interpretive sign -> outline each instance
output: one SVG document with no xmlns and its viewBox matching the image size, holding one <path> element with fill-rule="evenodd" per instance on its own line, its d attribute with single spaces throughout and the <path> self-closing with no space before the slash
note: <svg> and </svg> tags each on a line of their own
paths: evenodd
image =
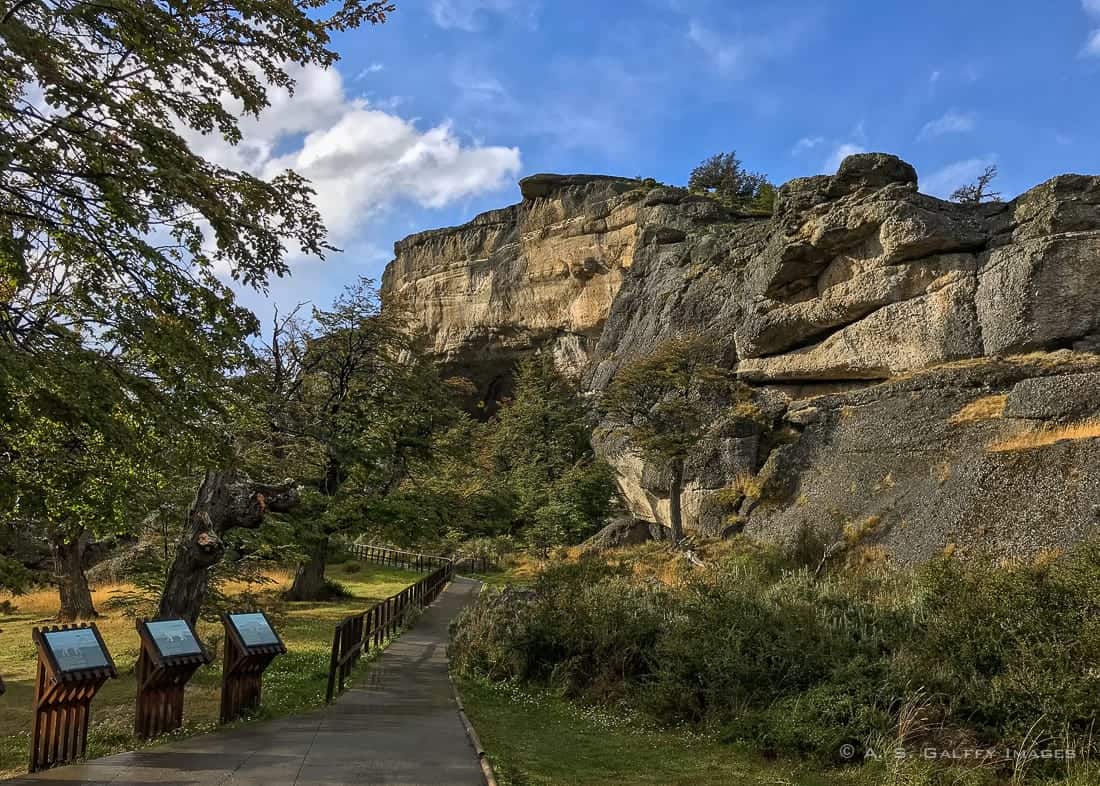
<svg viewBox="0 0 1100 786">
<path fill-rule="evenodd" d="M 144 623 L 144 628 L 152 639 L 159 653 L 162 658 L 199 655 L 203 654 L 203 649 L 190 625 L 184 619 L 174 619 L 170 620 L 158 620 Z"/>
<path fill-rule="evenodd" d="M 223 723 L 232 721 L 244 712 L 258 707 L 261 699 L 263 672 L 277 655 L 285 653 L 286 648 L 266 615 L 261 612 L 241 612 L 221 615 L 225 631 L 225 640 L 221 705 L 221 719 Z"/>
<path fill-rule="evenodd" d="M 43 632 L 44 641 L 51 652 L 59 670 L 63 672 L 74 672 L 88 669 L 105 668 L 109 665 L 105 648 L 95 628 L 79 628 L 75 629 Z"/>
<path fill-rule="evenodd" d="M 33 629 L 32 634 L 38 653 L 29 770 L 35 772 L 82 757 L 85 753 L 91 700 L 106 681 L 117 676 L 113 661 L 95 624 Z"/>
<path fill-rule="evenodd" d="M 228 615 L 230 621 L 236 629 L 244 645 L 249 648 L 280 645 L 281 641 L 264 613 L 256 613 L 241 613 Z"/>
<path fill-rule="evenodd" d="M 135 717 L 135 732 L 139 737 L 150 739 L 181 727 L 183 722 L 184 688 L 197 669 L 212 659 L 199 641 L 192 626 L 183 618 L 151 621 L 138 621 L 137 628 L 142 644 L 135 670 L 137 681 L 137 693 Z"/>
</svg>

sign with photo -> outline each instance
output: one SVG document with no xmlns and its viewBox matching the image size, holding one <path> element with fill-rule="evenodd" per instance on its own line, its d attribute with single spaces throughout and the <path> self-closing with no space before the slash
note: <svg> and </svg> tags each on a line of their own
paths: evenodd
<svg viewBox="0 0 1100 786">
<path fill-rule="evenodd" d="M 162 658 L 195 655 L 203 655 L 203 650 L 187 622 L 181 619 L 147 622 L 145 625 Z"/>
<path fill-rule="evenodd" d="M 280 640 L 264 614 L 256 612 L 257 613 L 240 613 L 228 615 L 229 619 L 236 629 L 243 643 L 250 648 L 265 646 L 274 646 L 280 644 Z"/>
<path fill-rule="evenodd" d="M 43 633 L 43 638 L 60 670 L 66 672 L 97 668 L 109 668 L 107 655 L 91 627 L 66 630 L 48 631 Z"/>
</svg>

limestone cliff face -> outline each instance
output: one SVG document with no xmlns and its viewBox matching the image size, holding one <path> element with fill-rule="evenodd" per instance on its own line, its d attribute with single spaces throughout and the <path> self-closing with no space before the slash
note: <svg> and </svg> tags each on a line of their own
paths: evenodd
<svg viewBox="0 0 1100 786">
<path fill-rule="evenodd" d="M 481 399 L 490 399 L 506 390 L 516 357 L 540 349 L 554 352 L 562 369 L 575 376 L 585 367 L 589 350 L 600 333 L 627 269 L 632 265 L 637 236 L 638 207 L 644 194 L 633 181 L 597 176 L 537 176 L 523 181 L 523 203 L 478 216 L 467 225 L 415 234 L 395 244 L 396 257 L 382 277 L 385 299 L 402 303 L 428 335 L 435 353 L 456 372 L 476 383 Z"/>
<path fill-rule="evenodd" d="M 831 538 L 846 529 L 906 559 L 921 559 L 943 549 L 993 546 L 1012 553 L 1060 547 L 1100 527 L 1100 429 L 1091 420 L 1100 414 L 1100 176 L 1062 175 L 1006 203 L 961 207 L 919 193 L 914 169 L 893 156 L 866 154 L 848 158 L 835 175 L 794 180 L 780 188 L 774 217 L 735 215 L 708 198 L 636 181 L 582 176 L 538 176 L 522 181 L 523 203 L 480 216 L 464 227 L 423 233 L 400 242 L 384 278 L 384 296 L 405 301 L 421 322 L 441 359 L 474 381 L 483 397 L 506 389 L 510 365 L 524 353 L 549 350 L 591 395 L 598 395 L 624 363 L 683 331 L 706 331 L 714 340 L 716 357 L 752 385 L 761 417 L 742 423 L 720 416 L 688 465 L 684 524 L 708 535 L 739 530 L 767 539 L 789 539 L 808 526 Z M 617 466 L 624 497 L 637 517 L 663 523 L 669 510 L 665 472 L 640 460 L 616 433 L 601 432 L 598 448 Z"/>
</svg>

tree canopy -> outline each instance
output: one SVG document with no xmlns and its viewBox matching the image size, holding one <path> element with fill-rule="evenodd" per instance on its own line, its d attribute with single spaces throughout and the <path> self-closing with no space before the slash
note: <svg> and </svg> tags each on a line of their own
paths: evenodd
<svg viewBox="0 0 1100 786">
<path fill-rule="evenodd" d="M 273 89 L 293 90 L 296 68 L 333 65 L 332 33 L 385 20 L 393 5 L 363 0 L 239 0 L 194 4 L 162 0 L 101 3 L 84 0 L 12 0 L 0 10 L 0 513 L 50 530 L 69 546 L 81 533 L 115 529 L 130 518 L 120 506 L 135 502 L 129 483 L 166 471 L 180 475 L 236 461 L 225 423 L 238 393 L 233 382 L 254 360 L 247 340 L 259 328 L 255 315 L 238 305 L 221 275 L 261 290 L 271 277 L 286 274 L 290 252 L 321 256 L 331 249 L 308 183 L 291 171 L 268 176 L 231 170 L 197 154 L 195 141 L 215 133 L 232 144 L 241 141 L 240 118 L 262 113 Z"/>
<path fill-rule="evenodd" d="M 690 333 L 665 340 L 649 354 L 636 359 L 620 369 L 601 398 L 600 405 L 611 425 L 626 434 L 632 448 L 648 460 L 670 471 L 670 515 L 673 541 L 679 542 L 683 536 L 680 515 L 680 499 L 685 461 L 713 420 L 717 405 L 728 403 L 744 389 L 729 370 L 714 363 L 717 352 L 713 341 L 706 334 Z"/>
<path fill-rule="evenodd" d="M 765 174 L 746 170 L 734 151 L 724 153 L 718 153 L 706 159 L 693 169 L 689 177 L 688 188 L 693 192 L 711 194 L 730 207 L 749 211 L 771 213 L 774 207 L 775 189 Z"/>
</svg>

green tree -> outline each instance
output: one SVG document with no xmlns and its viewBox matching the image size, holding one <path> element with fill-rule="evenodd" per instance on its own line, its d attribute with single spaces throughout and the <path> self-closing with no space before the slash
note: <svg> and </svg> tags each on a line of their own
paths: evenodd
<svg viewBox="0 0 1100 786">
<path fill-rule="evenodd" d="M 123 533 L 155 493 L 151 493 L 171 462 L 188 443 L 158 429 L 163 423 L 155 407 L 147 406 L 146 382 L 124 374 L 102 375 L 97 355 L 75 346 L 59 365 L 36 370 L 34 384 L 13 393 L 14 413 L 21 427 L 7 433 L 5 445 L 11 460 L 8 476 L 14 496 L 6 507 L 9 516 L 48 541 L 54 557 L 54 577 L 60 593 L 60 618 L 68 620 L 95 616 L 91 595 L 83 573 L 83 553 L 90 540 L 107 538 Z"/>
<path fill-rule="evenodd" d="M 689 178 L 688 187 L 692 192 L 711 194 L 730 207 L 770 213 L 774 209 L 775 189 L 764 174 L 752 172 L 745 169 L 733 151 L 714 155 L 706 159 L 693 169 Z"/>
<path fill-rule="evenodd" d="M 431 359 L 419 349 L 418 340 L 407 331 L 404 315 L 395 308 L 381 309 L 372 281 L 361 279 L 338 298 L 330 309 L 313 309 L 309 320 L 284 319 L 272 337 L 262 383 L 267 389 L 270 438 L 257 441 L 271 444 L 271 470 L 299 478 L 311 492 L 297 520 L 299 540 L 309 556 L 299 566 L 288 597 L 297 600 L 316 599 L 325 592 L 324 570 L 331 537 L 363 527 L 358 513 L 398 488 L 409 469 L 409 462 L 431 450 L 432 433 L 449 425 L 454 413 Z"/>
<path fill-rule="evenodd" d="M 289 170 L 268 181 L 209 162 L 190 149 L 186 135 L 217 134 L 232 143 L 240 142 L 239 115 L 259 115 L 267 106 L 270 87 L 293 89 L 293 66 L 332 66 L 331 35 L 360 24 L 384 22 L 391 4 L 346 0 L 328 14 L 325 0 L 244 0 L 191 4 L 150 0 L 108 4 L 79 0 L 13 0 L 0 10 L 0 425 L 0 510 L 12 517 L 34 509 L 54 529 L 58 507 L 46 501 L 65 487 L 103 509 L 65 517 L 67 537 L 76 538 L 120 522 L 113 500 L 123 488 L 102 478 L 133 474 L 130 432 L 134 426 L 201 442 L 207 463 L 221 467 L 230 458 L 218 429 L 226 379 L 249 360 L 245 339 L 258 329 L 254 315 L 239 306 L 215 272 L 226 269 L 235 280 L 261 289 L 271 276 L 287 273 L 287 248 L 322 257 L 330 248 L 307 182 Z M 99 496 L 77 488 L 67 466 L 33 458 L 58 454 L 63 447 L 83 471 L 105 483 Z M 75 356 L 92 389 L 119 389 L 123 398 L 88 395 L 78 386 L 57 387 Z M 203 480 L 202 499 L 223 499 L 237 484 L 231 471 L 216 470 Z M 187 549 L 197 555 L 211 535 L 197 522 Z M 226 516 L 242 510 L 252 522 L 250 508 L 222 505 Z M 70 524 L 76 521 L 97 522 L 91 530 Z M 79 560 L 65 560 L 70 570 L 80 570 Z"/>
<path fill-rule="evenodd" d="M 603 525 L 610 511 L 615 491 L 613 474 L 607 464 L 595 457 L 591 442 L 592 418 L 573 385 L 556 370 L 551 356 L 545 354 L 523 361 L 517 372 L 514 398 L 502 407 L 488 433 L 488 441 L 495 475 L 515 500 L 513 533 L 525 537 L 542 552 L 550 546 L 577 542 Z"/>
<path fill-rule="evenodd" d="M 703 334 L 689 334 L 665 340 L 650 354 L 633 361 L 620 369 L 601 398 L 600 405 L 613 427 L 621 429 L 645 459 L 666 468 L 670 477 L 670 527 L 673 544 L 679 544 L 683 538 L 681 503 L 685 461 L 721 408 L 745 390 L 743 384 L 736 381 L 731 371 L 714 363 L 718 352 L 711 340 Z"/>
<path fill-rule="evenodd" d="M 595 457 L 590 440 L 592 417 L 573 385 L 559 374 L 548 354 L 522 361 L 517 370 L 514 396 L 502 402 L 498 413 L 486 423 L 459 417 L 451 427 L 435 436 L 430 454 L 417 463 L 397 491 L 366 517 L 388 522 L 395 537 L 421 538 L 511 536 L 544 554 L 550 547 L 578 542 L 603 525 L 616 499 L 612 468 Z"/>
</svg>

